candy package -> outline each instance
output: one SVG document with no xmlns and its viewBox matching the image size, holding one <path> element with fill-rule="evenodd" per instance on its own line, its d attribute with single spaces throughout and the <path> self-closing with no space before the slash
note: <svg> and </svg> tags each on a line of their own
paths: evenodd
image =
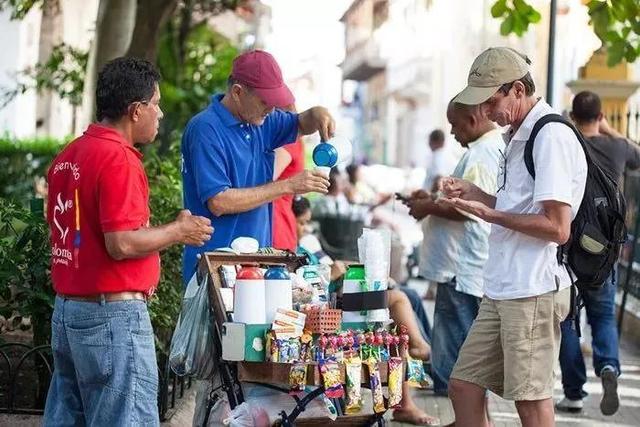
<svg viewBox="0 0 640 427">
<path fill-rule="evenodd" d="M 391 357 L 388 362 L 388 392 L 389 396 L 388 401 L 389 408 L 398 408 L 402 399 L 403 366 L 403 362 L 401 358 L 397 357 Z"/>
<path fill-rule="evenodd" d="M 289 363 L 290 361 L 290 347 L 289 342 L 288 340 L 284 340 L 278 339 L 277 342 L 279 346 L 279 357 L 278 361 L 281 363 Z"/>
<path fill-rule="evenodd" d="M 380 413 L 385 411 L 384 399 L 381 382 L 379 369 L 375 358 L 371 357 L 364 363 L 368 366 L 370 387 L 372 393 L 373 405 L 373 411 L 376 413 Z"/>
<path fill-rule="evenodd" d="M 414 359 L 407 355 L 407 372 L 408 376 L 407 381 L 409 385 L 413 387 L 426 388 L 432 384 L 431 380 L 426 373 L 422 361 Z"/>
<path fill-rule="evenodd" d="M 290 338 L 289 341 L 289 362 L 291 363 L 296 362 L 301 360 L 300 357 L 301 344 L 299 339 L 295 338 Z"/>
<path fill-rule="evenodd" d="M 331 400 L 326 395 L 322 395 L 326 408 L 328 412 L 328 417 L 334 422 L 337 418 L 337 411 L 335 406 Z"/>
<path fill-rule="evenodd" d="M 341 398 L 344 394 L 344 390 L 341 383 L 340 366 L 334 361 L 322 361 L 320 364 L 320 369 L 323 379 L 325 390 L 325 395 L 330 398 Z"/>
<path fill-rule="evenodd" d="M 301 344 L 300 353 L 300 361 L 307 362 L 307 363 L 312 361 L 312 334 L 305 330 L 300 340 Z"/>
<path fill-rule="evenodd" d="M 289 378 L 290 389 L 289 394 L 293 395 L 297 395 L 302 393 L 305 391 L 307 371 L 307 364 L 299 362 L 293 364 L 290 369 Z"/>
<path fill-rule="evenodd" d="M 274 331 L 269 331 L 266 336 L 266 358 L 268 362 L 272 362 L 277 363 L 279 360 L 279 349 L 275 335 Z"/>
<path fill-rule="evenodd" d="M 359 413 L 362 408 L 361 376 L 362 361 L 358 356 L 347 360 L 345 365 L 346 373 L 346 389 L 347 395 L 345 411 L 348 414 L 352 414 Z"/>
</svg>

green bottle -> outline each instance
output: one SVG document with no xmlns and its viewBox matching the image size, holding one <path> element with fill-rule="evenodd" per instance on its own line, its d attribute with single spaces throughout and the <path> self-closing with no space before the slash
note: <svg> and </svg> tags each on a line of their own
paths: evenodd
<svg viewBox="0 0 640 427">
<path fill-rule="evenodd" d="M 369 291 L 365 277 L 365 269 L 363 264 L 354 264 L 349 266 L 344 278 L 343 287 L 343 294 L 363 292 Z M 346 322 L 362 322 L 368 311 L 362 310 L 357 317 L 357 313 L 348 313 L 350 312 L 343 313 L 343 320 Z"/>
</svg>

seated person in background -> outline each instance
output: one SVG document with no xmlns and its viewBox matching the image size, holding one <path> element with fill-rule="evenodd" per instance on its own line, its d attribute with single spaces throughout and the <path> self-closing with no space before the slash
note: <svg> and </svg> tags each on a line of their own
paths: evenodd
<svg viewBox="0 0 640 427">
<path fill-rule="evenodd" d="M 387 213 L 377 208 L 382 204 L 386 203 L 387 199 L 376 205 L 356 204 L 351 201 L 347 193 L 349 188 L 344 176 L 337 168 L 332 168 L 329 175 L 329 183 L 328 192 L 325 197 L 321 197 L 314 201 L 313 208 L 313 216 L 317 219 L 331 217 L 349 218 L 353 221 L 362 221 L 366 227 L 391 229 L 391 268 L 390 277 L 399 283 L 405 283 L 406 277 L 403 261 L 404 248 L 400 239 L 396 225 Z"/>
<path fill-rule="evenodd" d="M 409 294 L 420 302 L 420 298 L 414 290 L 404 288 L 388 290 L 388 300 L 390 316 L 396 324 L 402 324 L 407 327 L 410 340 L 409 354 L 414 358 L 425 361 L 430 358 L 431 348 L 423 336 L 415 314 L 413 312 Z M 311 207 L 307 198 L 300 196 L 294 196 L 292 207 L 296 219 L 298 242 L 299 246 L 297 252 L 308 255 L 310 263 L 331 265 L 331 279 L 336 280 L 346 273 L 346 265 L 340 261 L 333 260 L 323 252 L 320 243 L 316 237 L 308 232 L 308 226 L 312 217 Z M 395 410 L 393 415 L 395 420 L 418 425 L 439 425 L 439 420 L 425 413 L 413 401 L 410 387 L 404 382 L 402 407 Z M 427 320 L 426 329 L 430 328 Z M 426 320 L 424 310 L 422 314 Z"/>
<path fill-rule="evenodd" d="M 337 168 L 332 168 L 329 174 L 329 183 L 328 192 L 325 197 L 318 198 L 314 203 L 313 208 L 313 214 L 315 218 L 326 217 L 340 217 L 349 218 L 353 220 L 362 220 L 366 225 L 370 225 L 372 221 L 372 216 L 369 206 L 351 203 L 345 194 L 345 184 L 343 176 Z"/>
<path fill-rule="evenodd" d="M 349 180 L 347 187 L 345 191 L 347 197 L 351 203 L 371 206 L 373 209 L 386 203 L 392 198 L 392 194 L 386 194 L 378 193 L 362 179 L 362 169 L 360 165 L 356 164 L 352 164 L 346 167 L 346 170 Z"/>
</svg>

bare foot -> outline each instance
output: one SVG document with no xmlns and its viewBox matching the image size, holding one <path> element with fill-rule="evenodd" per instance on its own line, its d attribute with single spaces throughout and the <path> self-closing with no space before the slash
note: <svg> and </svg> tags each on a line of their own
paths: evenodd
<svg viewBox="0 0 640 427">
<path fill-rule="evenodd" d="M 411 345 L 409 349 L 409 354 L 412 358 L 424 361 L 429 361 L 431 352 L 431 347 L 424 340 L 420 343 L 416 343 L 411 340 Z"/>
<path fill-rule="evenodd" d="M 431 416 L 426 413 L 416 406 L 408 407 L 394 410 L 392 419 L 395 421 L 416 425 L 423 426 L 440 426 L 440 420 L 436 417 Z"/>
</svg>

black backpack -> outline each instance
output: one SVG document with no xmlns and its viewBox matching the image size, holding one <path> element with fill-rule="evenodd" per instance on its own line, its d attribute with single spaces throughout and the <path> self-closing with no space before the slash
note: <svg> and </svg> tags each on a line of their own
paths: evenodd
<svg viewBox="0 0 640 427">
<path fill-rule="evenodd" d="M 524 161 L 530 175 L 535 181 L 535 171 L 533 157 L 533 149 L 535 138 L 542 127 L 551 122 L 563 123 L 572 129 L 584 150 L 588 169 L 584 196 L 576 216 L 571 225 L 571 235 L 569 241 L 558 248 L 558 261 L 569 266 L 578 291 L 598 289 L 602 287 L 618 259 L 621 248 L 626 239 L 626 228 L 625 224 L 626 202 L 616 183 L 593 158 L 583 136 L 568 120 L 557 114 L 550 114 L 542 117 L 537 121 L 525 146 Z"/>
</svg>

